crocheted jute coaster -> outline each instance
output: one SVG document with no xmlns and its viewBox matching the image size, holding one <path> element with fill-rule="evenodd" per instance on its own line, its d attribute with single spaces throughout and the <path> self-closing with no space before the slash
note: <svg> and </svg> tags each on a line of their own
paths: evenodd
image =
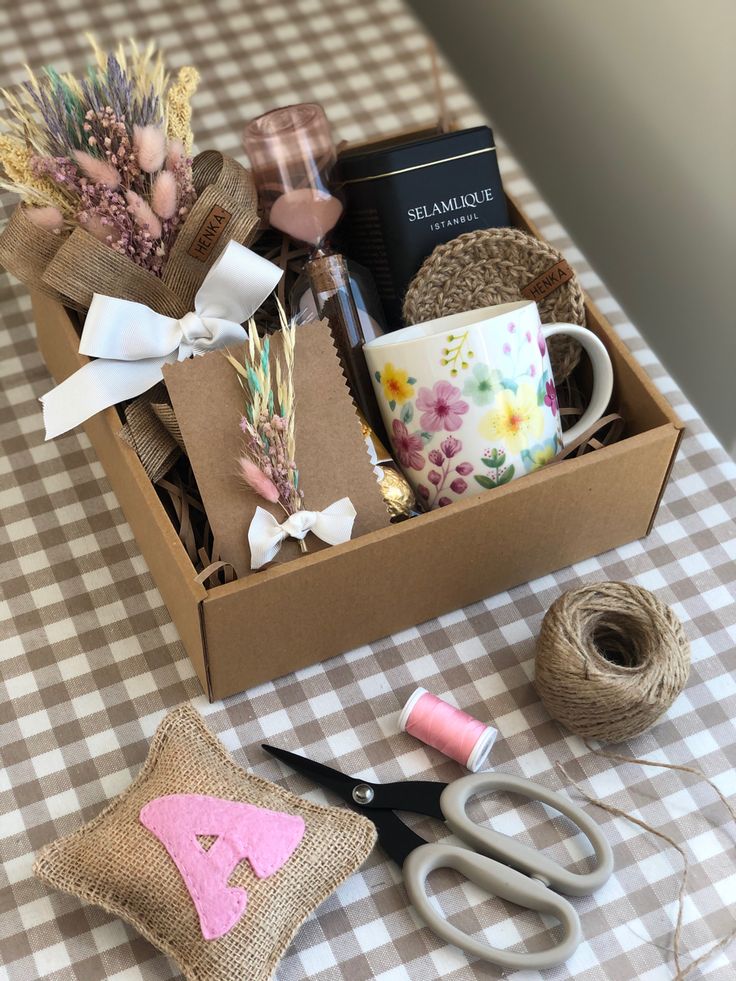
<svg viewBox="0 0 736 981">
<path fill-rule="evenodd" d="M 189 704 L 168 713 L 154 736 L 146 762 L 134 782 L 87 825 L 43 848 L 36 860 L 34 873 L 51 885 L 120 916 L 175 960 L 186 978 L 201 981 L 262 981 L 270 977 L 293 935 L 310 913 L 367 858 L 377 837 L 373 823 L 345 808 L 327 807 L 307 801 L 237 766 Z"/>
<path fill-rule="evenodd" d="M 436 247 L 410 283 L 405 296 L 403 310 L 405 324 L 410 325 L 469 310 L 526 299 L 537 301 L 542 323 L 561 322 L 585 325 L 584 294 L 576 276 L 560 252 L 526 232 L 511 228 L 497 228 L 469 232 Z M 581 353 L 580 344 L 565 335 L 558 335 L 550 340 L 549 348 L 554 377 L 557 385 L 567 378 L 578 364 Z"/>
</svg>

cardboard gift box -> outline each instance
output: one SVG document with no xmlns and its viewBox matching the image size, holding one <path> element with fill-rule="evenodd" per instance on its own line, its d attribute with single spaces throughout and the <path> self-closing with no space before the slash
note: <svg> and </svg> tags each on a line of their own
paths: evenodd
<svg viewBox="0 0 736 981">
<path fill-rule="evenodd" d="M 309 554 L 238 581 L 208 589 L 195 580 L 197 574 L 164 507 L 131 446 L 118 437 L 123 423 L 113 407 L 87 421 L 85 428 L 136 537 L 209 700 L 219 699 L 453 610 L 649 534 L 682 436 L 683 424 L 594 304 L 586 298 L 586 322 L 608 348 L 615 374 L 614 404 L 627 421 L 626 438 L 600 450 L 553 465 L 492 491 L 359 537 L 345 544 Z M 56 300 L 37 292 L 32 297 L 39 347 L 51 373 L 59 383 L 88 360 L 78 353 L 79 337 L 71 316 Z M 539 237 L 539 232 L 508 193 L 510 223 Z"/>
</svg>

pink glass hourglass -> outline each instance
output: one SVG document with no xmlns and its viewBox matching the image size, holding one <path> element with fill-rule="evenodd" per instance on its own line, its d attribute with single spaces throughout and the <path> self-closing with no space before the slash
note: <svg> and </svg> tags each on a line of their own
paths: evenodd
<svg viewBox="0 0 736 981">
<path fill-rule="evenodd" d="M 262 208 L 271 226 L 310 247 L 311 252 L 305 266 L 318 315 L 328 321 L 349 387 L 356 402 L 370 422 L 381 431 L 381 424 L 362 348 L 365 339 L 351 290 L 345 256 L 328 249 L 327 239 L 343 213 L 343 203 L 331 186 L 331 178 L 336 159 L 336 153 L 325 114 L 320 105 L 305 103 L 276 109 L 254 119 L 245 128 L 244 145 L 252 166 Z"/>
</svg>

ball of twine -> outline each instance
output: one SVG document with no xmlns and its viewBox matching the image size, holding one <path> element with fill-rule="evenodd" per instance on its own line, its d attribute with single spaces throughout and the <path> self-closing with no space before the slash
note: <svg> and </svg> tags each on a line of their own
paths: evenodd
<svg viewBox="0 0 736 981">
<path fill-rule="evenodd" d="M 404 322 L 410 325 L 452 314 L 525 299 L 521 290 L 565 257 L 548 243 L 513 227 L 471 231 L 436 247 L 409 284 L 403 304 Z M 542 322 L 561 322 L 585 325 L 584 293 L 577 278 L 574 274 L 571 279 L 537 302 Z M 581 348 L 578 342 L 567 335 L 557 335 L 549 341 L 550 358 L 555 381 L 558 385 L 570 375 L 580 360 Z"/>
<path fill-rule="evenodd" d="M 689 675 L 690 649 L 682 625 L 671 609 L 646 589 L 623 582 L 589 583 L 564 594 L 546 612 L 538 640 L 535 667 L 535 686 L 550 715 L 578 736 L 616 743 L 634 737 L 649 728 L 670 706 L 686 684 Z"/>
</svg>

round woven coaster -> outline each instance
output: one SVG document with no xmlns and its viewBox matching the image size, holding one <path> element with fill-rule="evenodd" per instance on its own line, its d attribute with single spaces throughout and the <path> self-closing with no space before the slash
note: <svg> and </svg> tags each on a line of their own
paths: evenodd
<svg viewBox="0 0 736 981">
<path fill-rule="evenodd" d="M 469 232 L 436 247 L 410 283 L 404 300 L 403 311 L 405 323 L 411 325 L 451 314 L 525 299 L 521 291 L 565 257 L 548 244 L 522 231 L 510 227 Z M 573 273 L 573 277 L 537 302 L 542 323 L 563 322 L 585 325 L 584 295 L 577 278 Z M 550 340 L 549 348 L 554 378 L 559 385 L 578 365 L 581 353 L 580 344 L 565 335 L 558 335 Z"/>
</svg>

